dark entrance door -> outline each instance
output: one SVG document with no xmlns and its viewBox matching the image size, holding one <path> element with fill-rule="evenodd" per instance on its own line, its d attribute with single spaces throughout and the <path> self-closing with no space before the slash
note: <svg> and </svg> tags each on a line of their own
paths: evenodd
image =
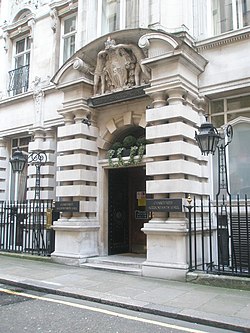
<svg viewBox="0 0 250 333">
<path fill-rule="evenodd" d="M 134 253 L 146 253 L 146 236 L 141 230 L 144 224 L 144 223 L 148 222 L 148 218 L 146 210 L 146 176 L 145 169 L 141 167 L 137 167 L 135 168 L 131 168 L 129 174 L 129 205 L 130 219 L 129 223 L 130 227 L 130 251 Z"/>
<path fill-rule="evenodd" d="M 145 209 L 145 193 L 146 181 L 145 170 L 141 167 L 137 167 L 133 168 L 125 168 L 113 169 L 109 171 L 109 223 L 108 227 L 109 247 L 109 254 L 115 254 L 128 252 L 141 253 L 145 253 L 146 236 L 144 234 L 141 230 L 143 223 L 148 222 Z"/>
</svg>

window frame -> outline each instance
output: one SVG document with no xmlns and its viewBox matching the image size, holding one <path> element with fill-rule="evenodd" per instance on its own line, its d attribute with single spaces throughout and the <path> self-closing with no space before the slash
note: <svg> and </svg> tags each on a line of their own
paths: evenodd
<svg viewBox="0 0 250 333">
<path fill-rule="evenodd" d="M 127 22 L 126 15 L 126 10 L 127 0 L 120 0 L 119 3 L 120 3 L 119 10 L 119 22 L 117 25 L 117 29 L 112 31 L 104 31 L 103 26 L 103 21 L 102 12 L 103 2 L 105 0 L 97 0 L 97 36 L 101 36 L 115 31 L 127 29 L 129 29 L 132 27 L 126 27 L 126 20 Z M 147 0 L 138 0 L 138 20 L 137 18 L 138 25 L 135 27 L 141 27 L 143 24 L 142 20 L 146 20 L 145 19 L 142 14 L 144 12 L 144 8 L 147 6 L 148 8 L 149 1 Z M 147 26 L 149 18 L 148 18 L 146 24 Z"/>
<path fill-rule="evenodd" d="M 26 200 L 27 192 L 27 186 L 28 168 L 28 164 L 26 164 L 22 173 L 20 174 L 15 174 L 10 166 L 9 188 L 9 200 L 13 202 L 16 198 L 19 202 L 25 201 Z M 29 144 L 32 140 L 32 136 L 28 135 L 22 135 L 24 136 L 17 137 L 13 137 L 11 140 L 11 156 L 13 156 L 13 153 L 19 148 L 23 153 L 28 155 Z M 28 142 L 27 143 L 23 143 L 23 145 L 21 141 L 24 139 Z M 18 193 L 16 193 L 17 188 L 18 189 Z M 16 145 L 15 143 L 16 140 Z"/>
<path fill-rule="evenodd" d="M 77 31 L 77 13 L 75 12 L 73 13 L 62 17 L 61 22 L 61 27 L 60 46 L 60 65 L 61 65 L 67 61 L 76 51 L 76 47 Z M 70 55 L 69 57 L 65 57 L 64 51 L 65 49 L 65 40 L 72 37 L 73 35 L 74 37 L 74 51 Z M 67 33 L 63 32 L 65 31 L 65 22 L 74 17 L 75 19 L 75 30 L 71 31 Z"/>
<path fill-rule="evenodd" d="M 26 34 L 13 39 L 12 60 L 12 68 L 15 68 L 9 71 L 8 92 L 9 96 L 15 96 L 27 92 L 29 87 L 29 75 L 30 71 L 31 51 L 31 45 L 30 34 Z M 17 44 L 24 40 L 24 49 L 20 52 L 16 53 L 18 49 Z M 21 63 L 17 60 L 22 58 Z"/>
<path fill-rule="evenodd" d="M 236 30 L 246 28 L 244 27 L 250 26 L 250 22 L 249 20 L 248 24 L 244 25 L 243 14 L 244 14 L 243 10 L 244 0 L 231 0 L 232 2 L 232 14 L 231 12 L 232 18 L 232 29 L 224 30 L 226 31 L 221 31 L 221 20 L 219 21 L 220 23 L 220 29 L 217 30 L 215 25 L 216 25 L 213 12 L 213 5 L 214 1 L 218 1 L 219 4 L 220 0 L 208 0 L 208 3 L 210 10 L 211 19 L 211 26 L 209 23 L 208 27 L 210 27 L 212 37 L 213 36 L 217 36 L 222 34 L 231 32 Z"/>
<path fill-rule="evenodd" d="M 13 61 L 14 61 L 13 68 L 17 69 L 24 66 L 30 65 L 31 47 L 30 35 L 25 35 L 14 40 L 14 44 Z M 24 51 L 17 53 L 17 43 L 18 43 L 23 40 L 25 41 L 25 44 Z M 17 62 L 17 58 L 22 57 L 20 56 L 24 56 L 24 64 L 18 67 L 16 66 Z M 27 48 L 27 42 L 29 39 L 29 48 Z M 27 55 L 29 55 L 28 58 L 28 63 L 27 60 Z"/>
<path fill-rule="evenodd" d="M 233 127 L 242 124 L 246 124 L 250 125 L 250 94 L 243 94 L 239 95 L 234 95 L 215 99 L 210 102 L 209 109 L 210 119 L 213 124 L 219 131 L 224 128 L 229 124 L 233 126 Z M 214 197 L 218 188 L 218 155 L 216 150 L 215 158 L 212 160 L 213 190 Z M 230 174 L 232 167 L 233 163 L 230 162 L 230 154 L 232 154 L 232 150 L 230 153 L 230 144 L 226 150 L 227 168 L 228 180 L 229 192 L 232 187 L 232 183 L 230 180 Z M 239 107 L 235 107 L 234 109 L 228 107 L 230 101 L 234 100 L 235 98 L 236 102 L 238 98 Z M 218 111 L 213 110 L 212 103 L 220 101 L 219 107 L 222 109 Z M 241 98 L 243 102 L 243 98 L 247 98 L 247 104 L 249 99 L 249 105 L 246 105 L 240 106 Z M 215 120 L 216 117 L 223 117 L 223 120 L 218 124 Z M 232 191 L 234 198 L 235 196 L 234 190 Z"/>
</svg>

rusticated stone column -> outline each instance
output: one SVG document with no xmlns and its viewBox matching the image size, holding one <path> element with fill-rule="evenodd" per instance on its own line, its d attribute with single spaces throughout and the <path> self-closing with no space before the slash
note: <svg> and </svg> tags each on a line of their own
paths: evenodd
<svg viewBox="0 0 250 333">
<path fill-rule="evenodd" d="M 40 198 L 46 200 L 53 200 L 55 197 L 55 155 L 56 149 L 55 134 L 55 130 L 50 129 L 46 129 L 46 130 L 41 127 L 37 127 L 33 132 L 34 140 L 29 143 L 29 153 L 35 152 L 42 151 L 46 154 L 47 160 L 45 164 L 41 166 L 40 173 Z M 27 199 L 31 200 L 35 198 L 36 176 L 36 169 L 35 165 L 30 164 L 28 167 L 27 191 Z"/>
<path fill-rule="evenodd" d="M 157 199 L 180 199 L 184 203 L 189 193 L 193 195 L 207 193 L 208 169 L 204 170 L 204 165 L 201 160 L 206 160 L 201 155 L 194 138 L 196 128 L 200 121 L 200 117 L 192 101 L 198 97 L 198 75 L 204 70 L 206 62 L 191 46 L 185 43 L 185 37 L 181 40 L 175 36 L 154 32 L 142 36 L 138 45 L 147 50 L 148 57 L 141 62 L 151 68 L 151 86 L 144 91 L 153 99 L 152 108 L 146 109 L 146 137 L 149 142 L 146 154 L 149 159 L 146 165 L 146 174 L 151 179 L 147 181 L 147 195 Z M 150 276 L 184 280 L 188 269 L 188 222 L 184 211 L 181 206 L 179 212 L 171 211 L 171 207 L 166 212 L 153 212 L 153 217 L 142 229 L 147 236 L 147 259 L 143 265 L 143 275 Z"/>
<path fill-rule="evenodd" d="M 57 165 L 58 169 L 56 178 L 57 182 L 56 193 L 57 200 L 62 201 L 75 202 L 79 202 L 79 211 L 70 211 L 62 213 L 60 219 L 54 223 L 53 227 L 55 231 L 55 250 L 52 255 L 53 261 L 62 262 L 68 264 L 79 265 L 84 262 L 86 258 L 98 255 L 98 239 L 99 225 L 97 221 L 97 155 L 98 151 L 96 143 L 98 132 L 91 118 L 91 113 L 84 98 L 79 98 L 79 100 L 70 100 L 64 104 L 65 108 L 59 111 L 64 117 L 65 125 L 58 128 L 57 139 L 58 137 L 57 150 Z M 89 119 L 88 123 L 82 121 L 87 119 Z M 79 95 L 84 90 L 79 90 Z"/>
<path fill-rule="evenodd" d="M 10 166 L 9 162 L 7 158 L 7 152 L 6 141 L 2 138 L 0 138 L 0 200 L 3 201 L 7 200 L 8 198 L 6 197 L 7 193 L 6 189 L 7 183 L 7 171 Z"/>
</svg>

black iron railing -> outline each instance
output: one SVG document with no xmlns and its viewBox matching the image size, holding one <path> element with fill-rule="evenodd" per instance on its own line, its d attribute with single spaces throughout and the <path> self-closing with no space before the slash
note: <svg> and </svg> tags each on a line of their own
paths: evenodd
<svg viewBox="0 0 250 333">
<path fill-rule="evenodd" d="M 54 231 L 52 230 L 48 220 L 48 215 L 47 213 L 52 211 L 52 200 L 39 200 L 39 209 L 38 209 L 36 199 L 31 201 L 19 202 L 0 202 L 0 250 L 2 251 L 26 253 L 41 255 L 45 256 L 54 251 Z"/>
<path fill-rule="evenodd" d="M 201 271 L 209 273 L 236 275 L 250 277 L 250 203 L 246 195 L 243 199 L 238 196 L 233 200 L 225 197 L 215 202 L 211 201 L 210 198 L 199 197 L 194 198 L 186 207 L 189 224 L 189 271 Z"/>
<path fill-rule="evenodd" d="M 29 78 L 29 65 L 25 65 L 27 66 L 23 66 L 11 71 L 9 71 L 9 86 L 8 88 L 9 94 L 14 96 L 15 95 L 25 92 L 28 90 Z"/>
</svg>

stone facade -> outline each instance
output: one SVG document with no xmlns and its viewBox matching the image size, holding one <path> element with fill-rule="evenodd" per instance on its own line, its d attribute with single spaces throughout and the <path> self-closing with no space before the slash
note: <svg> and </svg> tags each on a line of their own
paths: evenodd
<svg viewBox="0 0 250 333">
<path fill-rule="evenodd" d="M 106 156 L 113 143 L 128 134 L 140 131 L 148 141 L 145 152 L 139 166 L 145 170 L 146 181 L 145 186 L 147 198 L 157 199 L 182 199 L 184 204 L 189 194 L 206 196 L 212 193 L 211 160 L 207 157 L 202 156 L 194 138 L 195 132 L 211 108 L 210 101 L 218 98 L 246 94 L 250 87 L 249 65 L 247 59 L 250 49 L 249 42 L 250 26 L 216 36 L 210 36 L 207 30 L 206 14 L 203 7 L 206 1 L 187 1 L 184 9 L 181 1 L 174 7 L 166 2 L 158 2 L 163 16 L 152 25 L 147 18 L 132 29 L 123 29 L 93 36 L 94 28 L 88 31 L 82 20 L 94 13 L 93 1 L 82 2 L 74 0 L 68 1 L 20 1 L 14 6 L 15 1 L 2 0 L 0 10 L 4 21 L 0 22 L 1 33 L 0 37 L 1 81 L 0 115 L 3 120 L 0 125 L 1 144 L 0 149 L 0 199 L 7 200 L 10 196 L 10 167 L 8 161 L 11 155 L 12 139 L 31 135 L 28 151 L 44 150 L 49 158 L 41 170 L 41 198 L 59 201 L 79 201 L 80 211 L 61 213 L 60 217 L 54 224 L 56 239 L 55 250 L 52 254 L 53 260 L 76 265 L 83 263 L 88 257 L 108 255 L 110 238 L 109 227 L 109 191 L 110 165 Z M 146 248 L 143 275 L 175 279 L 184 279 L 188 268 L 188 223 L 186 214 L 182 212 L 154 212 L 141 229 L 146 236 Z M 13 94 L 10 88 L 10 74 L 15 62 L 16 41 L 27 37 L 28 62 L 21 67 L 29 66 L 28 86 L 21 85 L 24 90 Z M 63 21 L 67 15 L 77 17 L 77 34 L 74 52 L 68 60 L 60 64 L 60 46 Z M 35 178 L 35 169 L 30 165 L 27 171 L 27 198 L 31 200 L 34 196 Z M 191 20 L 193 10 L 199 14 L 200 26 Z M 146 17 L 150 1 L 146 1 L 141 17 Z M 165 12 L 168 20 L 163 18 Z M 137 96 L 137 88 L 141 89 Z"/>
</svg>

